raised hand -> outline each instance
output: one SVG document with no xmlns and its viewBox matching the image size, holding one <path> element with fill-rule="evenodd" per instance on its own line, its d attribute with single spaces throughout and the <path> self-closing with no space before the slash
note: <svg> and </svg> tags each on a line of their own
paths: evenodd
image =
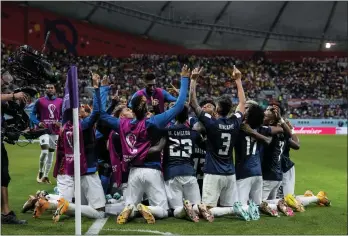
<svg viewBox="0 0 348 236">
<path fill-rule="evenodd" d="M 102 80 L 101 81 L 101 85 L 104 86 L 108 85 L 108 78 L 110 78 L 106 75 L 104 75 Z"/>
<path fill-rule="evenodd" d="M 191 78 L 193 80 L 198 80 L 199 77 L 202 76 L 204 69 L 203 67 L 199 68 L 198 67 L 196 68 L 192 71 Z"/>
<path fill-rule="evenodd" d="M 92 73 L 93 86 L 94 88 L 98 88 L 100 80 L 100 76 L 98 74 L 94 73 Z"/>
<path fill-rule="evenodd" d="M 188 77 L 189 79 L 191 72 L 191 71 L 186 64 L 185 64 L 182 69 L 181 73 L 181 77 Z"/>
<path fill-rule="evenodd" d="M 159 100 L 157 99 L 153 99 L 152 95 L 151 98 L 152 106 L 156 106 L 159 105 Z"/>
<path fill-rule="evenodd" d="M 237 69 L 235 65 L 233 67 L 232 75 L 232 79 L 235 80 L 241 80 L 242 75 L 240 71 Z"/>
</svg>

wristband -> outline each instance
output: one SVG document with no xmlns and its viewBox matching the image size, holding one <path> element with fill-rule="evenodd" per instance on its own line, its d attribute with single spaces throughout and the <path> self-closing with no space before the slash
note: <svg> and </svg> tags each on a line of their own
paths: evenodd
<svg viewBox="0 0 348 236">
<path fill-rule="evenodd" d="M 15 96 L 13 92 L 12 95 L 12 100 L 15 101 Z"/>
</svg>

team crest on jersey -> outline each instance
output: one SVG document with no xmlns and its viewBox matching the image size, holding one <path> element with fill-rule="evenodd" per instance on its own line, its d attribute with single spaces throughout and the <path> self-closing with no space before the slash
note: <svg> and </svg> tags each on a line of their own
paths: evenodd
<svg viewBox="0 0 348 236">
<path fill-rule="evenodd" d="M 71 148 L 73 148 L 73 133 L 71 131 L 67 131 L 69 132 L 66 132 L 66 136 L 68 143 Z"/>
<path fill-rule="evenodd" d="M 126 142 L 129 147 L 130 147 L 131 151 L 132 155 L 133 154 L 137 153 L 137 149 L 134 148 L 134 147 L 136 143 L 136 136 L 132 133 L 130 133 L 126 135 Z"/>
<path fill-rule="evenodd" d="M 49 118 L 53 119 L 55 117 L 54 114 L 55 109 L 56 111 L 56 106 L 53 104 L 49 104 L 48 107 L 49 114 Z"/>
</svg>

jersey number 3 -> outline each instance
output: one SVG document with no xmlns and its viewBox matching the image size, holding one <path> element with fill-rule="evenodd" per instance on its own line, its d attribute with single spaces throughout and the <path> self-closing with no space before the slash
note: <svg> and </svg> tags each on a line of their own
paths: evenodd
<svg viewBox="0 0 348 236">
<path fill-rule="evenodd" d="M 221 138 L 223 142 L 222 143 L 222 148 L 218 150 L 218 155 L 228 155 L 230 147 L 231 139 L 231 134 L 229 133 L 221 133 Z"/>
<path fill-rule="evenodd" d="M 181 156 L 184 157 L 190 158 L 192 153 L 192 141 L 189 139 L 181 139 L 180 141 L 177 139 L 169 138 L 172 143 L 173 141 L 173 144 L 169 146 L 170 152 L 170 156 L 175 157 Z M 180 143 L 185 151 L 180 152 L 182 151 L 179 149 Z"/>
</svg>

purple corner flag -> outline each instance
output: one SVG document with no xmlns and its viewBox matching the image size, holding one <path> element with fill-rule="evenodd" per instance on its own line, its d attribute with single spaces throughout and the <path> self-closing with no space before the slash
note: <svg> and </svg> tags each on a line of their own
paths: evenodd
<svg viewBox="0 0 348 236">
<path fill-rule="evenodd" d="M 65 85 L 64 93 L 63 106 L 62 111 L 63 109 L 63 114 L 67 109 L 74 108 L 78 108 L 79 101 L 78 86 L 78 82 L 77 67 L 75 66 L 71 66 L 68 72 L 68 73 Z"/>
</svg>

